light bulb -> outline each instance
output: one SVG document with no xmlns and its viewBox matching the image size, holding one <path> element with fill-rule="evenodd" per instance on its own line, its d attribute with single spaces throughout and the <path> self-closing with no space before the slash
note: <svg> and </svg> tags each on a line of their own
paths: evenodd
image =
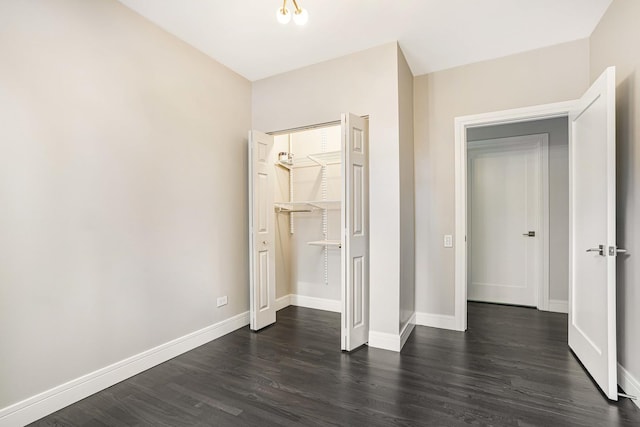
<svg viewBox="0 0 640 427">
<path fill-rule="evenodd" d="M 308 22 L 309 16 L 309 15 L 306 9 L 299 9 L 301 10 L 295 12 L 293 18 L 295 24 L 300 26 L 304 25 Z"/>
<path fill-rule="evenodd" d="M 286 24 L 290 22 L 291 18 L 291 14 L 288 8 L 284 7 L 283 8 L 279 8 L 276 15 L 278 22 L 282 24 Z"/>
</svg>

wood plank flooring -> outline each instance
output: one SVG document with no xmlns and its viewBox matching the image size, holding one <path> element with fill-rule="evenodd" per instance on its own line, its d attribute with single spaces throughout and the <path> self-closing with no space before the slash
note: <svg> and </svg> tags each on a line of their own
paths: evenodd
<svg viewBox="0 0 640 427">
<path fill-rule="evenodd" d="M 36 422 L 34 426 L 326 426 L 467 426 L 472 425 L 523 426 L 640 426 L 640 411 L 627 398 L 612 404 L 601 394 L 567 347 L 566 315 L 540 312 L 525 308 L 469 303 L 469 331 L 462 333 L 417 326 L 400 354 L 364 347 L 351 354 L 340 353 L 339 314 L 295 307 L 279 311 L 277 324 L 255 334 L 244 328 L 162 364 Z"/>
</svg>

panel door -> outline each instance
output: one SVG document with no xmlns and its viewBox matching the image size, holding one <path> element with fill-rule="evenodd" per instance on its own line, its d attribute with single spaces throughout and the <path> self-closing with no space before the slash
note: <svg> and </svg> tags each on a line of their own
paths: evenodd
<svg viewBox="0 0 640 427">
<path fill-rule="evenodd" d="M 342 226 L 343 230 L 342 245 L 342 304 L 343 302 L 341 345 L 342 350 L 349 351 L 356 349 L 368 341 L 369 325 L 369 249 L 368 154 L 368 125 L 366 119 L 350 114 L 342 114 L 342 148 L 343 152 L 342 173 L 343 178 L 342 211 Z"/>
<path fill-rule="evenodd" d="M 273 169 L 273 137 L 258 131 L 249 131 L 249 148 L 250 236 L 250 328 L 255 331 L 275 323 L 276 319 L 275 301 L 276 297 L 275 268 L 274 196 Z"/>
<path fill-rule="evenodd" d="M 570 114 L 571 133 L 569 150 L 570 168 L 570 293 L 569 316 L 569 345 L 604 393 L 612 400 L 617 400 L 616 305 L 616 262 L 615 147 L 615 68 L 611 67 L 605 71 L 580 100 L 578 108 Z"/>
<path fill-rule="evenodd" d="M 533 135 L 473 142 L 469 144 L 468 159 L 468 225 L 469 247 L 468 300 L 537 307 L 538 303 L 538 293 L 542 286 L 543 253 L 542 201 L 543 189 L 543 153 L 548 135 Z"/>
</svg>

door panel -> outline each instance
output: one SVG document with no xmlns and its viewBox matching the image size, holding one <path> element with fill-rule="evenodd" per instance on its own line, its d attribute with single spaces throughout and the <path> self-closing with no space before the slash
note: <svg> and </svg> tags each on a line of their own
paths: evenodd
<svg viewBox="0 0 640 427">
<path fill-rule="evenodd" d="M 344 230 L 342 240 L 342 265 L 343 269 L 342 290 L 343 298 L 341 348 L 347 351 L 354 350 L 368 341 L 369 325 L 369 244 L 368 211 L 368 132 L 366 119 L 350 114 L 342 114 L 343 135 L 342 142 L 343 157 L 342 168 L 343 182 L 342 229 Z"/>
<path fill-rule="evenodd" d="M 353 321 L 351 326 L 357 327 L 363 324 L 364 320 L 363 316 L 364 310 L 363 294 L 364 286 L 363 280 L 365 275 L 364 270 L 365 261 L 364 263 L 364 257 L 355 257 L 353 260 L 353 266 L 352 270 L 353 274 L 353 290 L 354 294 L 352 300 Z"/>
<path fill-rule="evenodd" d="M 353 236 L 364 236 L 364 202 L 363 198 L 364 184 L 364 167 L 361 165 L 353 165 L 352 169 L 353 183 L 352 187 L 353 191 L 353 209 L 352 230 Z"/>
<path fill-rule="evenodd" d="M 538 306 L 538 293 L 542 286 L 543 250 L 544 231 L 543 226 L 543 154 L 548 142 L 548 136 L 544 134 L 510 138 L 503 138 L 469 143 L 468 158 L 468 225 L 469 247 L 468 300 L 530 306 Z M 536 235 L 527 235 L 530 231 Z"/>
<path fill-rule="evenodd" d="M 275 272 L 274 210 L 273 157 L 273 137 L 257 131 L 250 131 L 249 137 L 250 233 L 250 326 L 251 330 L 258 330 L 276 322 L 275 297 L 276 293 Z"/>
<path fill-rule="evenodd" d="M 259 295 L 258 310 L 263 310 L 269 308 L 269 271 L 270 273 L 269 264 L 269 255 L 268 251 L 258 251 L 259 257 Z"/>
<path fill-rule="evenodd" d="M 615 169 L 615 68 L 611 67 L 605 71 L 579 101 L 579 107 L 570 114 L 571 134 L 569 150 L 570 156 L 570 275 L 569 332 L 569 345 L 579 359 L 610 400 L 617 400 L 616 308 Z M 614 249 L 610 255 L 609 248 Z"/>
</svg>

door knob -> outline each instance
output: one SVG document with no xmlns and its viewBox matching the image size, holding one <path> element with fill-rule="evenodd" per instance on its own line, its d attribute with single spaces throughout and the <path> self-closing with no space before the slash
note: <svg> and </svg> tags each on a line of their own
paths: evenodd
<svg viewBox="0 0 640 427">
<path fill-rule="evenodd" d="M 590 248 L 585 251 L 587 252 L 599 252 L 597 253 L 601 256 L 604 256 L 604 245 L 599 245 L 599 247 L 597 248 Z"/>
<path fill-rule="evenodd" d="M 536 234 L 535 231 L 530 231 L 527 233 L 523 233 L 523 236 L 528 237 L 535 237 Z"/>
<path fill-rule="evenodd" d="M 262 242 L 263 245 L 267 245 L 268 242 L 265 240 L 263 241 Z"/>
</svg>

